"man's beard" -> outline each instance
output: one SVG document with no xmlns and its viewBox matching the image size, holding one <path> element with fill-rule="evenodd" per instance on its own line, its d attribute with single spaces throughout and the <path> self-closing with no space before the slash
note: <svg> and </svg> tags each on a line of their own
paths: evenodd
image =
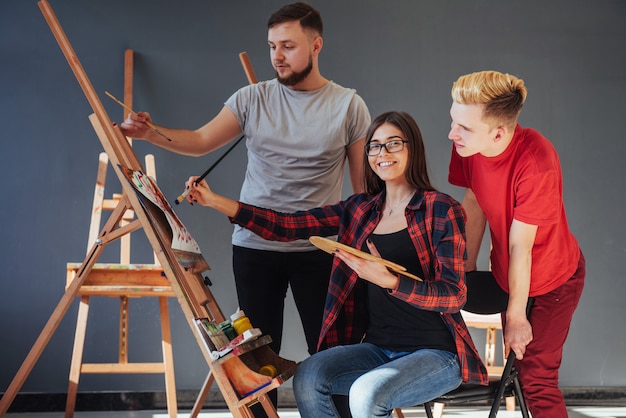
<svg viewBox="0 0 626 418">
<path fill-rule="evenodd" d="M 300 72 L 294 72 L 290 75 L 286 77 L 280 77 L 276 72 L 276 77 L 278 81 L 282 84 L 286 86 L 292 86 L 296 85 L 301 82 L 311 73 L 313 66 L 312 62 L 312 58 L 310 56 L 309 63 L 305 69 Z"/>
</svg>

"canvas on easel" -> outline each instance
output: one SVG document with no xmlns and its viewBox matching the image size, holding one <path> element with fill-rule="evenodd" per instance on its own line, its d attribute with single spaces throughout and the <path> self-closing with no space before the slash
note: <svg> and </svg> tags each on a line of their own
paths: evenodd
<svg viewBox="0 0 626 418">
<path fill-rule="evenodd" d="M 71 283 L 47 322 L 16 375 L 0 400 L 0 416 L 4 415 L 75 298 L 80 287 L 107 245 L 123 236 L 139 229 L 143 229 L 170 284 L 209 367 L 210 371 L 198 399 L 203 399 L 212 381 L 216 382 L 233 416 L 238 417 L 253 417 L 249 406 L 260 401 L 268 417 L 279 417 L 266 393 L 279 386 L 294 374 L 296 362 L 283 359 L 271 351 L 265 340 L 259 339 L 243 345 L 236 351 L 214 361 L 194 323 L 196 318 L 208 318 L 213 321 L 222 322 L 225 318 L 201 274 L 210 267 L 202 254 L 172 247 L 173 231 L 162 208 L 146 196 L 138 192 L 124 172 L 141 173 L 145 172 L 128 141 L 119 128 L 112 123 L 48 2 L 41 0 L 38 4 L 94 112 L 89 119 L 122 185 L 123 196 L 105 224 Z M 127 210 L 134 210 L 138 219 L 120 227 L 120 221 Z M 276 376 L 268 377 L 258 372 L 266 364 L 272 364 L 277 370 Z M 157 192 L 159 187 L 154 182 L 153 186 Z"/>
</svg>

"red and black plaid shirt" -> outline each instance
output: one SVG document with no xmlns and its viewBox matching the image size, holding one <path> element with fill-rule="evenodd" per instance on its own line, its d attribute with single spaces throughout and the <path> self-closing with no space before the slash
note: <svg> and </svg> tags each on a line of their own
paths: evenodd
<svg viewBox="0 0 626 418">
<path fill-rule="evenodd" d="M 488 384 L 487 372 L 475 347 L 460 312 L 466 301 L 464 262 L 466 256 L 465 241 L 465 213 L 460 203 L 445 194 L 432 191 L 418 191 L 413 197 L 406 210 L 409 234 L 425 275 L 423 283 L 400 275 L 398 288 L 390 293 L 397 298 L 422 309 L 439 312 L 453 335 L 462 371 L 463 381 L 469 383 Z M 383 201 L 383 194 L 374 195 L 357 194 L 337 204 L 289 214 L 264 209 L 241 203 L 239 213 L 230 220 L 269 240 L 284 241 L 308 238 L 313 235 L 324 236 L 338 235 L 338 241 L 361 250 L 366 249 L 366 239 L 372 234 L 380 219 Z M 367 324 L 367 313 L 366 282 L 358 279 L 357 274 L 339 259 L 334 258 L 318 348 L 357 343 L 363 338 Z"/>
</svg>

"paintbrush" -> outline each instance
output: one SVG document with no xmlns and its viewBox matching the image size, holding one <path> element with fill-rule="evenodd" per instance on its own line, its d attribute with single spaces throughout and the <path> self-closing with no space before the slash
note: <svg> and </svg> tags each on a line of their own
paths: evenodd
<svg viewBox="0 0 626 418">
<path fill-rule="evenodd" d="M 232 146 L 217 160 L 199 177 L 195 181 L 194 183 L 197 184 L 205 178 L 221 161 L 227 154 L 231 152 L 234 148 L 245 136 L 243 133 Z M 191 190 L 191 187 L 186 189 L 175 201 L 175 204 L 180 204 L 184 200 Z"/>
<path fill-rule="evenodd" d="M 127 106 L 122 102 L 116 98 L 111 94 L 107 91 L 105 91 L 105 94 L 115 101 L 117 103 L 130 112 L 135 115 L 137 115 L 137 113 Z M 155 125 L 148 121 L 144 122 L 153 130 L 160 135 L 166 139 L 171 142 L 172 140 L 164 134 L 158 130 L 158 129 Z"/>
</svg>

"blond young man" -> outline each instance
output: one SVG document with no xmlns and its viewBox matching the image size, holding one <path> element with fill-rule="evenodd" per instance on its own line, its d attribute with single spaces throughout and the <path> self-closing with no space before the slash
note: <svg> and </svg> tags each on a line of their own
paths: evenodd
<svg viewBox="0 0 626 418">
<path fill-rule="evenodd" d="M 517 121 L 527 94 L 523 80 L 511 75 L 493 71 L 483 71 L 461 76 L 452 86 L 451 126 L 449 137 L 454 143 L 449 170 L 449 183 L 467 188 L 463 204 L 468 215 L 466 272 L 476 270 L 476 262 L 487 222 L 489 226 L 492 245 L 491 256 L 492 272 L 500 286 L 509 293 L 509 306 L 503 318 L 505 346 L 515 352 L 525 397 L 534 418 L 567 418 L 563 395 L 558 387 L 558 375 L 563 349 L 573 314 L 582 292 L 585 274 L 585 261 L 576 239 L 569 229 L 562 197 L 562 174 L 558 156 L 552 144 L 536 130 L 521 127 Z M 527 319 L 525 309 L 530 296 L 535 299 L 531 316 Z"/>
</svg>

